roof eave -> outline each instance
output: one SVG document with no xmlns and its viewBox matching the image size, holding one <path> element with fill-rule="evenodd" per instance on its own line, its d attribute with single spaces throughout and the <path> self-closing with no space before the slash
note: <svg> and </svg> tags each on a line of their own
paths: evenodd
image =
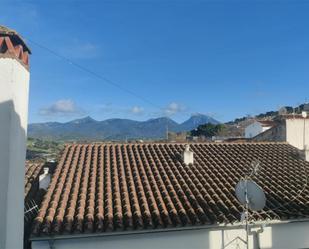
<svg viewBox="0 0 309 249">
<path fill-rule="evenodd" d="M 26 43 L 24 39 L 15 31 L 11 30 L 7 31 L 0 30 L 0 36 L 8 36 L 12 37 L 17 40 L 19 41 L 26 51 L 30 54 L 32 53 L 29 47 Z"/>
<path fill-rule="evenodd" d="M 159 229 L 139 230 L 126 231 L 114 232 L 98 233 L 82 234 L 71 234 L 63 235 L 45 236 L 37 237 L 31 236 L 29 241 L 46 241 L 63 240 L 78 239 L 100 237 L 122 236 L 129 235 L 158 233 L 169 232 L 183 231 L 204 230 L 208 230 L 212 231 L 217 230 L 226 230 L 243 229 L 245 225 L 239 222 L 231 224 L 221 224 L 205 225 L 184 227 L 168 228 Z M 276 225 L 290 224 L 293 223 L 309 222 L 309 218 L 305 218 L 305 219 L 283 220 L 256 221 L 251 227 L 259 227 L 263 225 L 271 226 Z"/>
</svg>

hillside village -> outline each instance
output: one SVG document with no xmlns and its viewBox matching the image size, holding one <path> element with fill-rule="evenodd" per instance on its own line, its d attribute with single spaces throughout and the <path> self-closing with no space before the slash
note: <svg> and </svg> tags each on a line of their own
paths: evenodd
<svg viewBox="0 0 309 249">
<path fill-rule="evenodd" d="M 251 117 L 239 118 L 224 124 L 206 115 L 196 114 L 180 124 L 166 117 L 140 121 L 121 119 L 111 119 L 98 121 L 88 117 L 67 122 L 27 123 L 31 50 L 18 32 L 0 25 L 0 156 L 2 163 L 0 174 L 1 191 L 0 198 L 0 249 L 60 249 L 83 248 L 99 249 L 128 248 L 184 248 L 248 248 L 253 249 L 266 248 L 309 248 L 309 187 L 308 183 L 309 161 L 309 105 L 305 103 L 297 107 L 288 107 Z"/>
</svg>

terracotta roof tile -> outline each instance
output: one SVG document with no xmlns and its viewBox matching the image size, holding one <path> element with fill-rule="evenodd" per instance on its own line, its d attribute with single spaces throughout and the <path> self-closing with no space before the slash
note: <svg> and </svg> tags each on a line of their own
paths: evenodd
<svg viewBox="0 0 309 249">
<path fill-rule="evenodd" d="M 309 190 L 307 186 L 298 198 L 294 200 L 304 186 L 306 173 L 309 168 L 309 163 L 294 157 L 298 150 L 286 143 L 224 143 L 218 144 L 204 143 L 191 145 L 191 149 L 194 153 L 194 165 L 185 165 L 181 156 L 184 150 L 184 144 L 77 144 L 67 145 L 55 171 L 49 188 L 42 202 L 40 210 L 34 222 L 33 236 L 78 233 L 99 233 L 129 230 L 201 225 L 206 224 L 231 223 L 239 221 L 242 208 L 235 196 L 234 190 L 237 183 L 248 171 L 252 161 L 259 160 L 261 165 L 259 175 L 253 179 L 264 189 L 267 199 L 267 204 L 264 211 L 253 213 L 254 219 L 283 219 L 298 218 L 309 216 Z"/>
<path fill-rule="evenodd" d="M 32 189 L 34 184 L 38 184 L 38 178 L 41 171 L 44 165 L 44 163 L 42 162 L 36 162 L 26 161 L 25 176 L 25 182 L 24 186 L 25 192 L 24 190 L 25 199 L 27 199 L 29 194 Z"/>
</svg>

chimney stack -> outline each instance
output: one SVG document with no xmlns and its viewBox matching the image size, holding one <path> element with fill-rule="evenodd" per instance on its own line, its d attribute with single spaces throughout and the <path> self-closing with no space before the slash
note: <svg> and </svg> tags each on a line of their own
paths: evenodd
<svg viewBox="0 0 309 249">
<path fill-rule="evenodd" d="M 186 165 L 193 164 L 194 160 L 194 154 L 191 150 L 190 152 L 190 146 L 187 144 L 185 147 L 184 155 L 183 156 L 184 162 Z"/>
<path fill-rule="evenodd" d="M 0 249 L 23 249 L 24 193 L 24 178 L 25 168 L 26 140 L 28 109 L 29 73 L 29 60 L 30 50 L 21 37 L 16 31 L 0 26 L 0 125 L 0 162 L 1 160 L 0 174 Z"/>
</svg>

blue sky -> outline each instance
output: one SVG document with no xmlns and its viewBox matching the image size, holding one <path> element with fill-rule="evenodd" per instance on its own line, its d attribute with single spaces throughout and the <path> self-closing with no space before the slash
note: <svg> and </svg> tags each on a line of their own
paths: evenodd
<svg viewBox="0 0 309 249">
<path fill-rule="evenodd" d="M 55 0 L 27 1 L 1 0 L 0 23 L 16 30 L 24 36 L 32 50 L 31 66 L 29 122 L 56 121 L 65 121 L 89 115 L 98 120 L 117 117 L 143 120 L 165 115 L 181 122 L 196 112 L 208 114 L 221 121 L 228 121 L 241 116 L 273 110 L 285 105 L 296 105 L 305 101 L 309 96 L 309 1 L 288 0 L 276 1 L 251 0 L 203 1 L 192 0 L 98 1 L 65 1 Z M 65 57 L 83 67 L 121 86 L 120 89 L 56 56 L 32 43 L 29 39 Z M 129 94 L 125 89 L 135 94 Z"/>
</svg>

